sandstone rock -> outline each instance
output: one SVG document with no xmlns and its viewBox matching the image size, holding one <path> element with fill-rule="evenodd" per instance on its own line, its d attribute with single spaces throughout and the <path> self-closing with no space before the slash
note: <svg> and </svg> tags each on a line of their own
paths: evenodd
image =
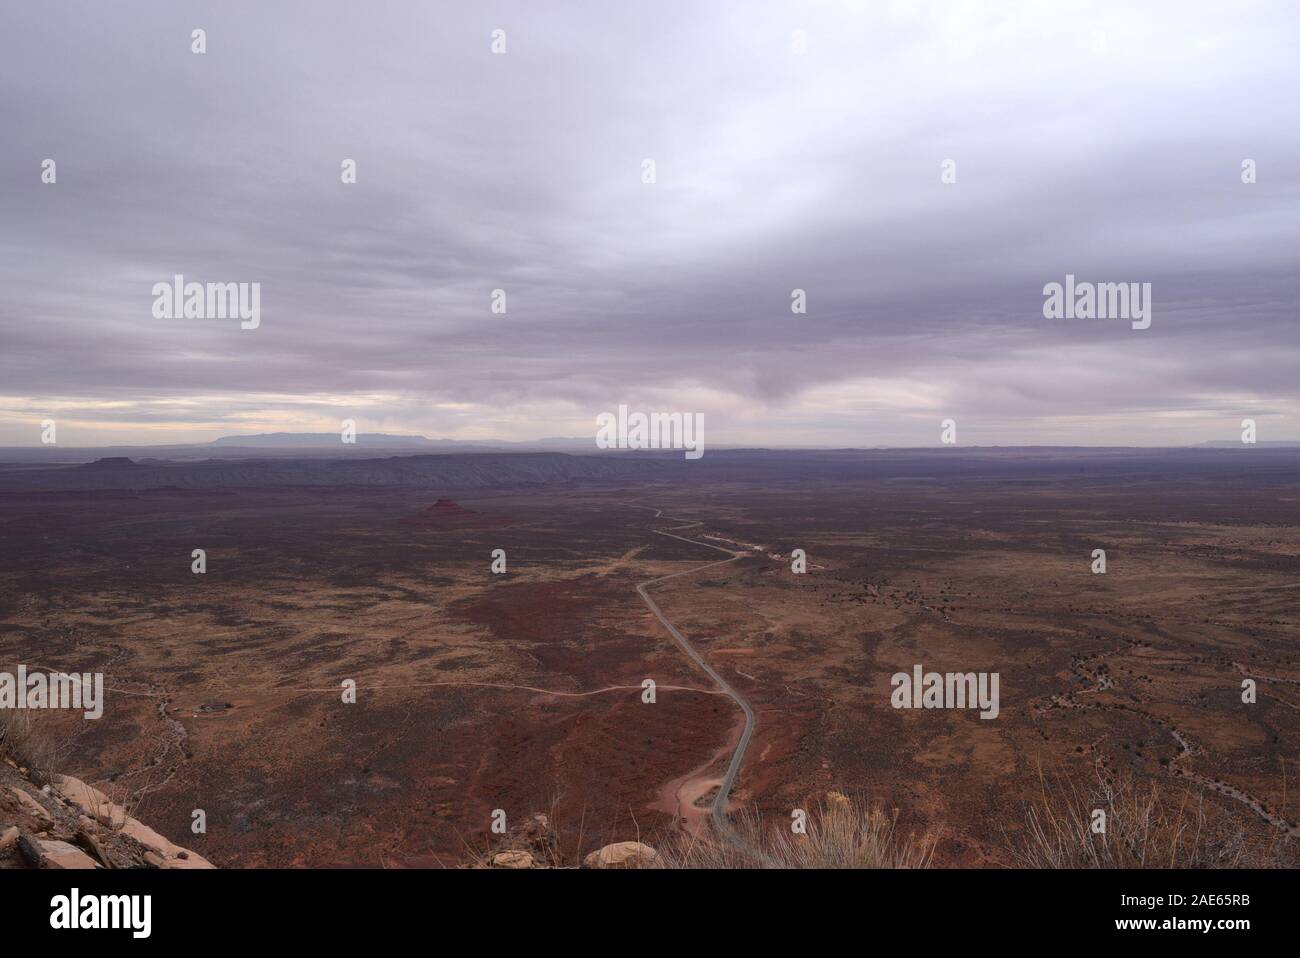
<svg viewBox="0 0 1300 958">
<path fill-rule="evenodd" d="M 62 775 L 55 778 L 54 784 L 58 794 L 96 821 L 136 841 L 161 859 L 159 867 L 166 869 L 208 869 L 216 867 L 201 856 L 171 842 L 160 834 L 127 814 L 126 810 L 115 803 L 99 790 L 72 776 Z"/>
<path fill-rule="evenodd" d="M 512 850 L 498 853 L 492 858 L 492 866 L 496 868 L 515 869 L 530 869 L 535 867 L 535 861 L 530 853 L 523 851 Z"/>
<path fill-rule="evenodd" d="M 52 869 L 96 869 L 96 862 L 82 850 L 67 842 L 55 840 L 46 840 L 41 843 L 42 858 L 41 867 Z"/>
<path fill-rule="evenodd" d="M 655 863 L 659 857 L 655 849 L 643 843 L 632 841 L 626 841 L 607 845 L 585 857 L 583 863 L 583 868 L 608 869 L 622 869 L 648 867 Z"/>
<path fill-rule="evenodd" d="M 0 852 L 6 851 L 17 842 L 19 835 L 19 829 L 15 826 L 11 826 L 0 833 Z"/>
<path fill-rule="evenodd" d="M 124 809 L 103 793 L 79 779 L 68 775 L 54 776 L 53 784 L 57 793 L 94 820 L 114 828 L 121 827 L 128 817 Z"/>
<path fill-rule="evenodd" d="M 156 851 L 166 858 L 177 857 L 185 850 L 171 842 L 163 836 L 134 818 L 128 818 L 120 827 L 121 834 L 127 835 L 148 848 Z"/>
<path fill-rule="evenodd" d="M 44 806 L 24 790 L 15 786 L 11 786 L 10 791 L 16 798 L 20 807 L 25 811 L 42 821 L 52 821 L 52 815 Z"/>
<path fill-rule="evenodd" d="M 163 868 L 176 869 L 200 869 L 215 868 L 212 864 L 196 853 L 174 844 L 152 829 L 135 819 L 128 817 L 119 830 L 121 834 L 131 837 L 145 847 L 158 853 L 164 858 Z"/>
<path fill-rule="evenodd" d="M 18 839 L 19 850 L 31 866 L 46 869 L 95 869 L 96 863 L 81 850 L 64 841 L 32 838 L 24 835 Z"/>
<path fill-rule="evenodd" d="M 112 859 L 95 836 L 93 829 L 87 829 L 83 827 L 79 829 L 74 839 L 74 843 L 93 858 L 100 865 L 107 868 L 114 867 Z"/>
</svg>

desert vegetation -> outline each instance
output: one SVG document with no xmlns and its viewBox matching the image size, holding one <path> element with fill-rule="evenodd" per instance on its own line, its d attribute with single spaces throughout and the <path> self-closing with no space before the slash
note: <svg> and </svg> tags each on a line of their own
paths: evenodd
<svg viewBox="0 0 1300 958">
<path fill-rule="evenodd" d="M 809 811 L 805 833 L 797 834 L 788 826 L 764 825 L 756 814 L 741 814 L 733 825 L 734 837 L 722 837 L 712 831 L 697 836 L 677 835 L 659 848 L 658 866 L 666 868 L 930 868 L 939 834 L 936 829 L 918 833 L 899 828 L 897 810 L 889 811 L 880 806 L 833 791 Z"/>
<path fill-rule="evenodd" d="M 1292 850 L 1287 839 L 1277 834 L 1263 839 L 1254 837 L 1234 817 L 1208 799 L 1203 789 L 1171 788 L 1155 781 L 1143 782 L 1129 775 L 1109 776 L 1100 773 L 1093 782 L 1083 786 L 1066 778 L 1041 776 L 1041 797 L 1026 808 L 1023 836 L 1007 840 L 1016 866 L 1034 868 L 1236 868 L 1284 866 Z"/>
<path fill-rule="evenodd" d="M 46 784 L 55 773 L 59 762 L 69 749 L 60 747 L 56 738 L 29 710 L 6 710 L 0 710 L 0 760 L 8 760 L 18 767 L 26 770 L 30 778 L 39 784 Z"/>
</svg>

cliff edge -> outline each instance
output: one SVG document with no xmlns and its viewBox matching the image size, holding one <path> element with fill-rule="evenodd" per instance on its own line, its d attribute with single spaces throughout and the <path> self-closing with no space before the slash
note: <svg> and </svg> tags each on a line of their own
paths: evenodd
<svg viewBox="0 0 1300 958">
<path fill-rule="evenodd" d="M 48 785 L 36 786 L 27 770 L 7 757 L 0 764 L 0 868 L 92 869 L 115 868 L 210 869 L 216 867 L 196 853 L 177 845 L 128 814 L 126 810 L 98 790 L 71 775 L 51 775 Z"/>
</svg>

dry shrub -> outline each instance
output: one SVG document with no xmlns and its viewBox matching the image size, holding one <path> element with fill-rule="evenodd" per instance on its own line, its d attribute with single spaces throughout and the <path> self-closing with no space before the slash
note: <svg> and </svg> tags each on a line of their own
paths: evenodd
<svg viewBox="0 0 1300 958">
<path fill-rule="evenodd" d="M 1015 863 L 1024 868 L 1249 868 L 1281 866 L 1290 850 L 1282 836 L 1253 840 L 1240 820 L 1207 799 L 1203 790 L 1170 788 L 1154 781 L 1140 783 L 1130 775 L 1109 776 L 1099 771 L 1096 781 L 1085 786 L 1059 776 L 1051 780 L 1040 775 L 1041 797 L 1027 809 L 1024 835 L 1009 842 Z M 1098 808 L 1105 813 L 1105 832 L 1093 832 L 1093 815 Z"/>
<path fill-rule="evenodd" d="M 794 834 L 788 824 L 764 827 L 756 813 L 742 814 L 733 826 L 732 836 L 719 836 L 713 831 L 694 837 L 675 835 L 661 846 L 659 866 L 667 868 L 781 868 L 806 869 L 857 868 L 928 868 L 939 836 L 932 832 L 902 835 L 897 824 L 898 813 L 832 792 L 809 814 L 806 835 Z"/>
<path fill-rule="evenodd" d="M 24 709 L 2 709 L 0 713 L 0 759 L 7 758 L 13 761 L 17 766 L 27 768 L 29 777 L 40 786 L 49 782 L 57 769 L 62 753 L 49 729 L 34 719 L 33 711 Z"/>
</svg>

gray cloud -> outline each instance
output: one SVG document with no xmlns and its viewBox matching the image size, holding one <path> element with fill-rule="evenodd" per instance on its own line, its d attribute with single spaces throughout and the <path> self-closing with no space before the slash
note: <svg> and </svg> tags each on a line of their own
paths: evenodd
<svg viewBox="0 0 1300 958">
<path fill-rule="evenodd" d="M 45 414 L 66 422 L 60 441 L 182 440 L 269 428 L 314 429 L 351 415 L 370 428 L 518 438 L 588 431 L 596 413 L 624 401 L 706 412 L 713 442 L 933 443 L 941 416 L 957 417 L 966 442 L 1181 442 L 1232 436 L 1241 415 L 1258 415 L 1265 438 L 1300 438 L 1300 335 L 1295 322 L 1300 242 L 1300 144 L 1294 14 L 1284 3 L 1224 11 L 1211 4 L 1063 6 L 884 4 L 380 4 L 174 4 L 16 4 L 0 37 L 0 338 L 0 443 L 31 444 Z M 1087 280 L 1152 282 L 1156 320 L 1142 333 L 1121 322 L 1043 320 L 1041 286 L 1069 272 Z M 177 272 L 192 280 L 261 282 L 263 325 L 152 318 L 150 287 Z M 510 299 L 506 317 L 488 313 L 489 292 L 502 287 Z M 789 313 L 793 287 L 808 290 L 809 315 Z M 358 184 L 339 183 L 342 158 L 358 160 Z M 58 185 L 39 183 L 40 161 L 58 161 Z M 189 52 L 192 28 L 207 29 L 208 54 Z M 1239 183 L 1244 157 L 1258 161 L 1259 183 Z M 492 29 L 507 30 L 508 54 L 489 53 Z M 940 184 L 940 161 L 956 159 L 958 183 Z M 791 55 L 792 30 L 807 30 L 808 53 Z M 658 183 L 640 183 L 640 162 L 655 159 Z"/>
</svg>

